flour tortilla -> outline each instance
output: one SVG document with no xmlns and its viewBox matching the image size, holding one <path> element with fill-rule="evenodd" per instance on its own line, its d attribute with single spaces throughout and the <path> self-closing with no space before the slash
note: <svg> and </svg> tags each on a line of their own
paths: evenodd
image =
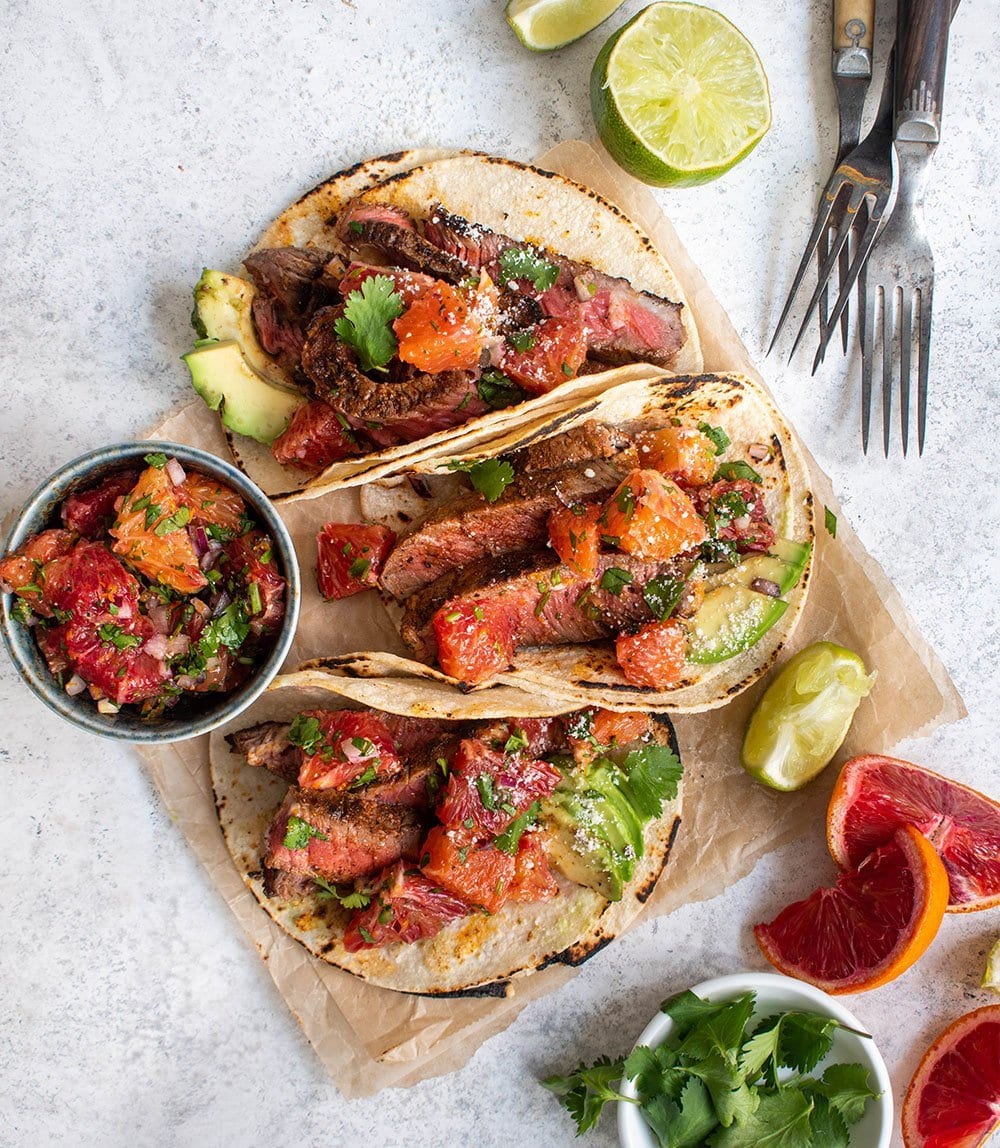
<svg viewBox="0 0 1000 1148">
<path fill-rule="evenodd" d="M 809 544 L 814 540 L 813 502 L 807 465 L 790 429 L 763 389 L 742 375 L 662 375 L 628 382 L 554 416 L 548 423 L 534 428 L 521 428 L 460 456 L 465 461 L 496 456 L 570 429 L 592 419 L 627 430 L 666 425 L 672 417 L 680 417 L 685 425 L 719 424 L 733 441 L 720 461 L 746 459 L 749 446 L 759 443 L 771 449 L 770 459 L 752 464 L 764 479 L 761 489 L 776 535 Z M 613 642 L 528 648 L 515 654 L 513 669 L 497 676 L 495 682 L 577 705 L 600 705 L 614 710 L 653 709 L 693 713 L 723 705 L 763 675 L 774 663 L 800 619 L 810 585 L 811 557 L 797 587 L 785 595 L 790 604 L 783 617 L 746 653 L 715 665 L 687 665 L 684 676 L 670 688 L 657 690 L 632 685 L 623 678 L 615 659 Z M 421 500 L 405 478 L 372 485 L 361 491 L 361 513 L 366 521 L 384 523 L 401 532 L 414 528 L 422 518 L 455 495 L 455 478 L 434 479 L 434 498 Z M 454 459 L 450 454 L 422 460 L 411 467 L 418 475 L 440 475 Z M 397 673 L 408 663 L 391 655 L 373 653 L 364 656 L 371 665 L 392 665 Z M 454 682 L 437 669 L 410 662 L 410 671 L 434 680 Z M 397 624 L 403 610 L 387 599 L 386 607 Z"/>
<path fill-rule="evenodd" d="M 645 852 L 621 900 L 613 903 L 553 871 L 560 885 L 560 894 L 549 901 L 525 905 L 509 904 L 491 917 L 478 913 L 449 925 L 433 939 L 348 954 L 341 941 L 348 914 L 317 896 L 287 904 L 264 895 L 260 859 L 263 836 L 284 795 L 286 784 L 263 769 L 248 766 L 241 755 L 230 752 L 224 734 L 266 720 L 289 720 L 304 709 L 349 708 L 356 704 L 407 715 L 465 720 L 566 712 L 570 706 L 545 707 L 507 687 L 465 697 L 444 683 L 380 676 L 351 679 L 338 668 L 311 663 L 295 674 L 276 679 L 265 696 L 227 727 L 210 735 L 210 765 L 217 809 L 225 840 L 240 875 L 274 921 L 316 956 L 375 985 L 403 992 L 433 995 L 506 995 L 513 981 L 556 961 L 577 966 L 623 931 L 643 907 L 666 864 L 680 821 L 680 798 L 664 807 L 663 817 L 647 826 Z M 668 718 L 654 714 L 657 740 L 678 750 Z"/>
<path fill-rule="evenodd" d="M 431 204 L 439 201 L 466 218 L 519 239 L 536 242 L 631 282 L 635 287 L 683 304 L 681 319 L 687 337 L 674 362 L 676 370 L 701 370 L 702 357 L 696 324 L 676 277 L 645 235 L 612 204 L 589 189 L 561 176 L 508 160 L 475 153 L 415 150 L 371 160 L 332 177 L 291 206 L 267 229 L 254 249 L 291 244 L 346 254 L 332 227 L 336 213 L 354 197 L 396 204 L 417 218 L 425 216 Z M 621 368 L 583 376 L 508 409 L 487 413 L 457 427 L 437 432 L 424 438 L 335 463 L 319 476 L 296 482 L 293 470 L 279 466 L 266 446 L 227 432 L 230 448 L 237 462 L 276 502 L 316 497 L 335 489 L 377 480 L 398 472 L 412 460 L 438 456 L 446 449 L 467 450 L 516 426 L 535 426 L 566 406 L 600 394 L 623 379 L 650 376 L 662 369 L 648 364 L 631 364 Z"/>
</svg>

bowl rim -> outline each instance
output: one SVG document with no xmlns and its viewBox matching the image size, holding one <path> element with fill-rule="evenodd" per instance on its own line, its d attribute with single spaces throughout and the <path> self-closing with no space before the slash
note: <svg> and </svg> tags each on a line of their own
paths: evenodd
<svg viewBox="0 0 1000 1148">
<path fill-rule="evenodd" d="M 854 1029 L 865 1032 L 867 1027 L 842 1003 L 822 990 L 806 982 L 777 973 L 749 971 L 715 977 L 691 986 L 690 991 L 704 997 L 727 998 L 751 990 L 769 989 L 800 1001 Z M 851 1039 L 857 1041 L 861 1056 L 874 1077 L 874 1085 L 882 1094 L 873 1104 L 880 1113 L 880 1125 L 877 1142 L 868 1148 L 889 1148 L 892 1134 L 894 1109 L 892 1087 L 887 1067 L 874 1039 L 867 1040 L 848 1034 Z M 655 1143 L 636 1105 L 618 1101 L 617 1106 L 617 1129 L 622 1148 L 655 1148 Z M 665 1013 L 658 1012 L 643 1029 L 633 1046 L 660 1044 L 669 1034 L 674 1022 Z M 618 1086 L 622 1095 L 634 1098 L 636 1094 L 634 1082 L 623 1078 Z M 802 1007 L 796 1003 L 784 1007 Z"/>
<path fill-rule="evenodd" d="M 0 542 L 0 554 L 9 553 L 46 526 L 54 509 L 68 494 L 72 486 L 85 483 L 88 473 L 105 466 L 124 465 L 132 459 L 159 452 L 177 457 L 183 465 L 204 471 L 229 484 L 247 500 L 273 541 L 282 565 L 286 584 L 286 607 L 282 626 L 266 659 L 246 683 L 233 693 L 219 697 L 230 699 L 203 715 L 179 720 L 171 727 L 127 728 L 106 719 L 95 707 L 84 709 L 56 701 L 56 685 L 47 668 L 42 675 L 22 654 L 22 643 L 35 641 L 33 635 L 15 630 L 19 625 L 11 616 L 12 593 L 0 595 L 0 639 L 21 679 L 41 702 L 69 723 L 96 735 L 127 744 L 146 745 L 174 743 L 206 734 L 236 717 L 263 693 L 285 662 L 296 632 L 301 602 L 301 580 L 298 559 L 290 534 L 272 501 L 249 477 L 224 458 L 199 448 L 159 438 L 127 440 L 95 448 L 62 464 L 31 492 Z"/>
</svg>

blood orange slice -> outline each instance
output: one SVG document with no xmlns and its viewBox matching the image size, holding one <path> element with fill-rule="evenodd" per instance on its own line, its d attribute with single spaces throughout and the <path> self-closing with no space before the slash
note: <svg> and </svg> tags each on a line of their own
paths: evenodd
<svg viewBox="0 0 1000 1148">
<path fill-rule="evenodd" d="M 902 1131 L 906 1148 L 974 1148 L 985 1143 L 993 1131 L 1000 1127 L 1000 1005 L 991 1005 L 974 1011 L 960 1018 L 939 1035 L 922 1059 L 907 1090 L 902 1111 Z"/>
<path fill-rule="evenodd" d="M 788 906 L 769 924 L 755 926 L 755 937 L 765 957 L 781 972 L 807 981 L 833 994 L 863 991 L 877 987 L 898 977 L 917 960 L 931 943 L 941 924 L 948 897 L 948 876 L 931 843 L 912 826 L 904 826 L 885 844 L 867 856 L 856 869 L 840 875 L 834 888 L 822 887 L 806 899 Z"/>
<path fill-rule="evenodd" d="M 900 825 L 912 824 L 929 838 L 944 863 L 950 882 L 949 911 L 974 911 L 1000 905 L 1000 803 L 949 778 L 904 761 L 881 756 L 867 755 L 850 759 L 843 768 L 831 798 L 827 819 L 828 844 L 833 858 L 843 868 L 854 868 L 873 849 L 889 840 Z"/>
</svg>

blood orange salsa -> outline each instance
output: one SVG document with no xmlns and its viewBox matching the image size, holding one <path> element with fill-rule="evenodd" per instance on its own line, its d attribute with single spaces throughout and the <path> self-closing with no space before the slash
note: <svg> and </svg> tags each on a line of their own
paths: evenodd
<svg viewBox="0 0 1000 1148">
<path fill-rule="evenodd" d="M 285 614 L 285 584 L 268 534 L 252 519 L 241 496 L 227 486 L 160 453 L 146 454 L 143 467 L 125 467 L 64 498 L 55 524 L 28 539 L 19 549 L 0 559 L 0 588 L 15 595 L 12 617 L 31 629 L 52 673 L 70 696 L 88 691 L 101 713 L 115 714 L 124 706 L 134 707 L 142 718 L 153 720 L 178 707 L 196 705 L 193 695 L 231 691 L 248 679 L 273 646 Z"/>
</svg>

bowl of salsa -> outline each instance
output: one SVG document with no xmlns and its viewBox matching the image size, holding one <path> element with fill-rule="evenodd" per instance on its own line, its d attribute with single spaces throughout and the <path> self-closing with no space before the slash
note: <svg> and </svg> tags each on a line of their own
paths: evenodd
<svg viewBox="0 0 1000 1148">
<path fill-rule="evenodd" d="M 286 527 L 263 492 L 234 466 L 202 450 L 167 442 L 129 442 L 99 448 L 64 465 L 31 495 L 0 547 L 3 642 L 23 679 L 38 697 L 61 716 L 92 733 L 135 743 L 163 743 L 201 735 L 231 719 L 257 698 L 281 668 L 294 636 L 300 604 L 299 566 Z"/>
</svg>

